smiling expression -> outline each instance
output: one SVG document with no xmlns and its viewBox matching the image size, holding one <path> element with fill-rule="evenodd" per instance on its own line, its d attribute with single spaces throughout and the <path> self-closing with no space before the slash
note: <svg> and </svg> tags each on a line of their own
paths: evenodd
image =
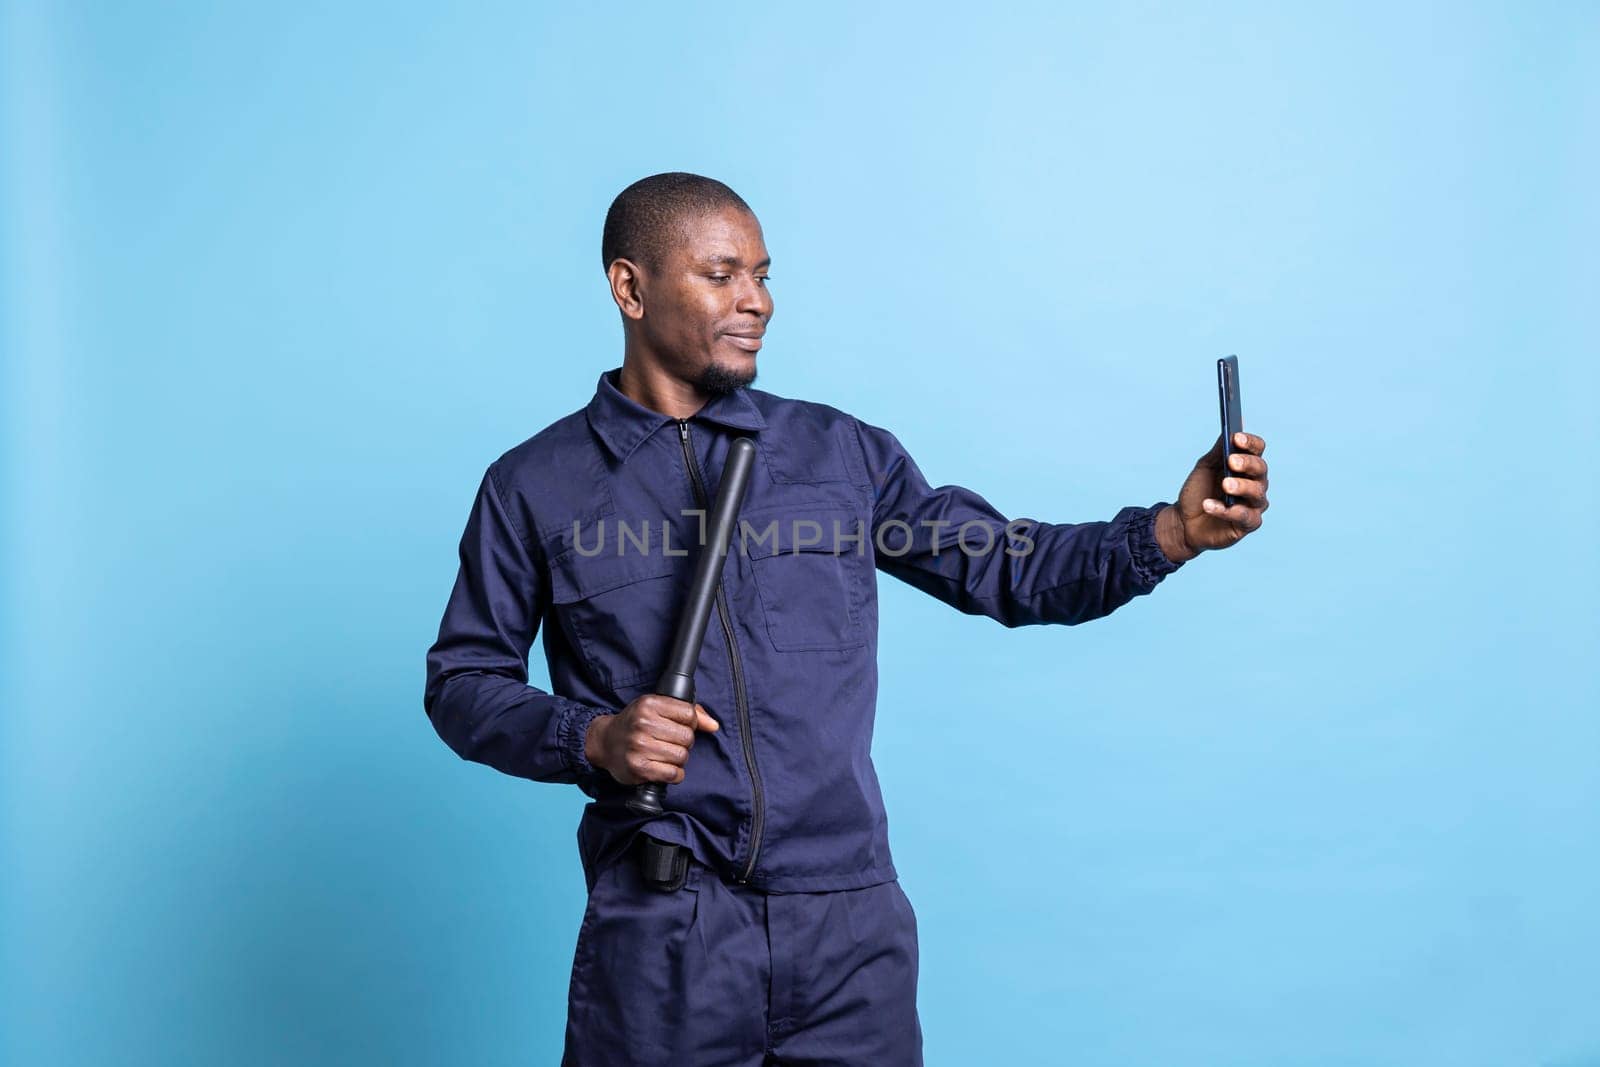
<svg viewBox="0 0 1600 1067">
<path fill-rule="evenodd" d="M 746 210 L 730 207 L 684 217 L 660 264 L 639 268 L 638 305 L 635 338 L 644 353 L 681 380 L 698 381 L 712 375 L 749 381 L 754 379 L 756 358 L 774 307 L 768 287 L 770 260 L 758 220 Z"/>
</svg>

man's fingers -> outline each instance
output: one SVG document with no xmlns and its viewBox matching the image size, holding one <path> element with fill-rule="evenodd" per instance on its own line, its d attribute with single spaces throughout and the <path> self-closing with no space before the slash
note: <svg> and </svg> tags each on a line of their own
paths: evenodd
<svg viewBox="0 0 1600 1067">
<path fill-rule="evenodd" d="M 1264 479 L 1268 470 L 1268 465 L 1263 458 L 1249 453 L 1237 452 L 1228 458 L 1228 473 L 1251 478 Z"/>
<path fill-rule="evenodd" d="M 1203 508 L 1209 516 L 1232 523 L 1245 533 L 1251 532 L 1262 524 L 1262 512 L 1267 509 L 1265 505 L 1259 508 L 1250 507 L 1244 504 L 1237 504 L 1231 507 L 1224 507 L 1220 501 L 1208 498 L 1203 503 Z"/>
<path fill-rule="evenodd" d="M 685 776 L 685 771 L 681 766 L 649 760 L 642 760 L 635 763 L 630 761 L 628 770 L 642 781 L 652 781 L 673 784 L 682 782 Z"/>
<path fill-rule="evenodd" d="M 667 743 L 687 748 L 693 744 L 695 733 L 692 728 L 681 723 L 660 719 L 652 719 L 645 724 L 645 736 Z"/>
<path fill-rule="evenodd" d="M 641 758 L 679 766 L 687 760 L 690 747 L 650 737 L 636 738 L 630 749 L 630 757 Z"/>
<path fill-rule="evenodd" d="M 663 744 L 677 745 L 681 749 L 687 749 L 694 744 L 694 731 L 681 723 L 665 723 L 659 719 L 650 724 L 650 732 L 645 736 L 652 737 Z"/>
<path fill-rule="evenodd" d="M 683 728 L 692 730 L 697 722 L 697 709 L 699 705 L 656 694 L 649 694 L 637 698 L 639 721 L 649 724 L 668 723 L 681 725 Z"/>
<path fill-rule="evenodd" d="M 1234 441 L 1235 447 L 1241 448 L 1258 456 L 1264 453 L 1266 443 L 1261 437 L 1241 431 L 1234 435 Z"/>
<path fill-rule="evenodd" d="M 1230 476 L 1222 479 L 1222 487 L 1225 493 L 1232 495 L 1237 499 L 1258 508 L 1265 504 L 1267 485 L 1265 481 Z"/>
</svg>

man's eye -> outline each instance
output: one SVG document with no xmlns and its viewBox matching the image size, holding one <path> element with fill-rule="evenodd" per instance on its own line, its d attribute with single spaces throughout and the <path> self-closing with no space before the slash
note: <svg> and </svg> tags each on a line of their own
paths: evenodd
<svg viewBox="0 0 1600 1067">
<path fill-rule="evenodd" d="M 765 275 L 763 276 L 757 276 L 757 279 L 761 284 L 766 285 L 771 279 L 771 275 Z"/>
<path fill-rule="evenodd" d="M 709 276 L 713 281 L 720 282 L 727 281 L 731 275 L 723 274 L 713 274 Z"/>
</svg>

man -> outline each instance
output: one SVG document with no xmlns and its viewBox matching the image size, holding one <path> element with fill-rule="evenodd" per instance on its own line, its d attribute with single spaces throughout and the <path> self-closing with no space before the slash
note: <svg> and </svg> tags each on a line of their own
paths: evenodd
<svg viewBox="0 0 1600 1067">
<path fill-rule="evenodd" d="M 750 387 L 773 307 L 763 233 L 750 207 L 720 181 L 674 172 L 640 180 L 619 194 L 606 218 L 601 254 L 626 337 L 622 367 L 603 373 L 589 403 L 502 455 L 485 471 L 460 546 L 460 570 L 427 664 L 425 707 L 438 733 L 461 756 L 534 781 L 575 783 L 590 797 L 577 832 L 589 895 L 572 964 L 565 1064 L 921 1064 L 915 915 L 897 883 L 869 747 L 876 701 L 877 571 L 884 571 L 964 611 L 1015 625 L 1087 622 L 1145 593 L 1199 551 L 1227 547 L 1260 526 L 1268 502 L 1263 440 L 1244 434 L 1225 478 L 1221 437 L 1187 477 L 1175 503 L 1125 507 L 1109 522 L 1054 524 L 1002 516 L 977 494 L 955 485 L 932 488 L 893 434 L 826 405 L 786 399 Z M 696 672 L 697 704 L 653 695 L 680 610 L 708 504 L 736 438 L 753 438 L 758 456 Z M 636 784 L 666 782 L 665 814 L 649 817 L 625 806 Z M 552 692 L 527 686 L 526 655 L 542 624 Z"/>
</svg>

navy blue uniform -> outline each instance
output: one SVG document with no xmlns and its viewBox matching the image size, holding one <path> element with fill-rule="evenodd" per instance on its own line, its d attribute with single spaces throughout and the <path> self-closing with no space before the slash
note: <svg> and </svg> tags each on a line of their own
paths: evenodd
<svg viewBox="0 0 1600 1067">
<path fill-rule="evenodd" d="M 978 494 L 958 486 L 931 487 L 893 434 L 835 409 L 747 388 L 714 399 L 685 421 L 647 409 L 618 391 L 616 369 L 601 374 L 593 400 L 502 455 L 485 471 L 461 542 L 459 573 L 428 661 L 424 705 L 439 735 L 461 756 L 534 781 L 575 783 L 590 797 L 576 833 L 590 899 L 574 962 L 568 1038 L 571 1063 L 664 1063 L 669 1050 L 708 1048 L 725 1032 L 728 1053 L 692 1054 L 684 1063 L 760 1063 L 763 1042 L 786 1062 L 920 1063 L 914 1004 L 915 920 L 897 883 L 870 746 L 877 693 L 877 571 L 887 572 L 963 611 L 1014 625 L 1087 622 L 1147 592 L 1176 567 L 1155 542 L 1154 517 L 1166 503 L 1124 508 L 1110 521 L 1058 524 L 1003 516 Z M 662 816 L 642 816 L 624 807 L 633 790 L 587 762 L 583 743 L 589 722 L 652 690 L 666 659 L 708 508 L 732 440 L 753 437 L 758 457 L 695 676 L 696 698 L 721 725 L 717 733 L 699 733 Z M 645 828 L 650 836 L 691 850 L 693 887 L 667 895 L 641 886 L 631 863 L 617 863 Z M 542 629 L 551 692 L 527 685 L 528 648 Z M 837 957 L 830 969 L 814 970 L 782 946 L 786 937 L 823 939 L 806 950 Z M 861 1044 L 886 1031 L 900 1034 L 897 1055 Z M 830 1028 L 816 1060 L 805 1059 L 805 1035 Z M 848 950 L 852 922 L 878 939 Z M 738 1037 L 735 1017 L 765 1033 L 753 1042 Z M 825 1005 L 829 987 L 851 1008 Z"/>
</svg>

